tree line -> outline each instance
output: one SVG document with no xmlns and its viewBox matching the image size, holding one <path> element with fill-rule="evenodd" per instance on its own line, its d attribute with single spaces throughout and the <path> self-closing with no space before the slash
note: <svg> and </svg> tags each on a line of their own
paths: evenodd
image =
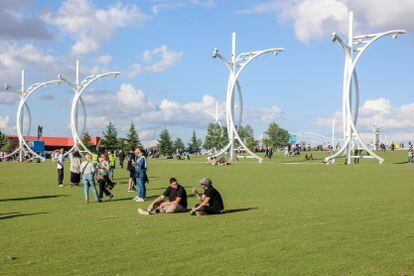
<svg viewBox="0 0 414 276">
<path fill-rule="evenodd" d="M 210 123 L 207 129 L 207 133 L 204 142 L 198 137 L 194 129 L 192 135 L 188 143 L 184 144 L 183 140 L 179 136 L 173 140 L 168 130 L 164 128 L 159 135 L 156 148 L 161 155 L 171 155 L 176 152 L 187 152 L 191 154 L 199 153 L 202 148 L 209 150 L 214 149 L 218 150 L 224 147 L 228 144 L 228 139 L 227 128 L 223 127 L 218 124 Z M 89 133 L 85 132 L 82 137 L 82 142 L 90 151 L 99 152 L 111 150 L 119 150 L 128 151 L 142 146 L 139 136 L 134 123 L 132 123 L 127 133 L 126 137 L 118 137 L 118 131 L 112 122 L 109 122 L 104 131 L 102 137 L 97 147 L 91 145 L 91 137 Z M 280 127 L 273 121 L 269 126 L 262 141 L 262 145 L 266 147 L 272 147 L 276 149 L 283 147 L 288 143 L 289 135 L 288 131 Z M 249 125 L 244 126 L 238 126 L 238 132 L 240 137 L 249 149 L 253 149 L 260 144 L 259 140 L 255 140 L 253 128 Z M 9 151 L 13 150 L 9 140 L 0 130 L 0 151 Z M 239 146 L 238 140 L 234 146 Z"/>
</svg>

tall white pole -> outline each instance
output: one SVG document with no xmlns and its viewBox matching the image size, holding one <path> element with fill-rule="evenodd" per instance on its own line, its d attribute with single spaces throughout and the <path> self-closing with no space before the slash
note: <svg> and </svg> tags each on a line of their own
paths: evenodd
<svg viewBox="0 0 414 276">
<path fill-rule="evenodd" d="M 236 34 L 234 31 L 232 34 L 232 81 L 235 77 L 235 73 L 237 69 L 236 66 Z M 234 131 L 236 130 L 231 130 L 231 134 L 229 138 L 230 138 L 231 143 L 230 150 L 230 161 L 231 163 L 234 162 Z M 230 112 L 231 112 L 233 119 L 234 117 L 234 95 L 233 93 L 231 100 L 231 108 Z"/>
<path fill-rule="evenodd" d="M 347 66 L 347 79 L 351 78 L 352 76 L 352 71 L 351 73 L 353 58 L 353 24 L 353 13 L 351 10 L 349 13 L 349 20 L 348 41 L 348 45 L 350 50 Z M 351 163 L 352 138 L 352 131 L 351 127 L 350 116 L 351 114 L 346 113 L 346 119 L 347 137 L 348 135 L 349 142 L 346 153 L 347 164 Z M 352 88 L 351 86 L 351 91 L 345 91 L 350 94 L 349 95 L 348 100 L 348 104 L 350 108 L 351 111 L 352 109 Z"/>
<path fill-rule="evenodd" d="M 22 70 L 21 75 L 21 92 L 20 90 L 21 95 L 19 95 L 23 98 L 25 95 L 25 72 L 26 71 Z M 19 162 L 22 162 L 23 152 L 23 142 L 19 140 L 19 148 L 20 146 L 19 153 Z M 22 115 L 20 118 L 20 120 L 21 132 L 24 133 L 24 106 L 22 109 Z"/>
<path fill-rule="evenodd" d="M 79 93 L 80 89 L 80 64 L 79 60 L 76 60 L 76 93 Z M 76 106 L 75 115 L 75 126 L 77 130 L 78 128 L 78 106 Z M 77 145 L 77 141 L 74 141 L 74 144 Z"/>
<path fill-rule="evenodd" d="M 335 148 L 335 121 L 336 120 L 332 119 L 332 149 L 334 152 Z"/>
</svg>

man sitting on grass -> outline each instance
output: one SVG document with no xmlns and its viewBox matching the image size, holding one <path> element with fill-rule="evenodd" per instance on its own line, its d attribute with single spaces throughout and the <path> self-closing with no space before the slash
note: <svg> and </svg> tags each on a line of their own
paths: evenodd
<svg viewBox="0 0 414 276">
<path fill-rule="evenodd" d="M 204 215 L 217 214 L 221 214 L 224 208 L 223 202 L 222 198 L 220 194 L 212 185 L 212 181 L 208 178 L 203 178 L 205 179 L 200 180 L 200 184 L 203 190 L 204 190 L 204 194 L 200 194 L 196 189 L 193 189 L 193 192 L 201 202 L 201 203 L 191 210 L 190 214 L 200 216 Z"/>
<path fill-rule="evenodd" d="M 170 178 L 170 185 L 165 191 L 162 195 L 161 195 L 150 204 L 146 210 L 139 208 L 138 213 L 142 215 L 150 215 L 153 210 L 157 213 L 164 213 L 187 212 L 187 195 L 184 187 L 179 184 L 175 178 Z M 169 202 L 163 200 L 168 197 Z"/>
</svg>

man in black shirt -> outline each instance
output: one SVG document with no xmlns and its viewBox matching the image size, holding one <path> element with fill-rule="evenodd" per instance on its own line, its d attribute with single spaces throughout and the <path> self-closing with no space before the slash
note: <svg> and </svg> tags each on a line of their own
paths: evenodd
<svg viewBox="0 0 414 276">
<path fill-rule="evenodd" d="M 220 194 L 212 185 L 212 181 L 208 178 L 203 178 L 205 179 L 200 180 L 200 184 L 203 190 L 204 190 L 204 194 L 200 194 L 196 189 L 193 189 L 193 192 L 201 202 L 201 204 L 192 209 L 190 213 L 192 215 L 198 215 L 196 216 L 215 214 L 221 214 L 224 208 L 223 200 Z"/>
<path fill-rule="evenodd" d="M 142 215 L 150 215 L 153 210 L 157 211 L 155 212 L 168 213 L 183 212 L 187 211 L 187 195 L 184 187 L 179 184 L 175 178 L 170 178 L 170 185 L 165 191 L 165 192 L 152 202 L 146 210 L 139 208 L 138 213 Z M 164 201 L 166 197 L 170 201 Z"/>
</svg>

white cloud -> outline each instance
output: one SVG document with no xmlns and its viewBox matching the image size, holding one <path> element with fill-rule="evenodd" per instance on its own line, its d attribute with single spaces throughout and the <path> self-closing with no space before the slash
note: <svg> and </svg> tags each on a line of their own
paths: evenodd
<svg viewBox="0 0 414 276">
<path fill-rule="evenodd" d="M 338 32 L 345 33 L 347 29 L 348 19 L 348 10 L 354 10 L 357 29 L 358 27 L 359 32 L 377 31 L 393 28 L 399 29 L 404 28 L 410 31 L 414 31 L 414 19 L 412 15 L 414 12 L 414 1 L 410 0 L 366 0 L 362 1 L 358 0 L 296 0 L 280 1 L 272 0 L 257 5 L 249 9 L 240 11 L 243 13 L 277 13 L 279 19 L 283 21 L 293 21 L 295 32 L 297 39 L 303 42 L 307 42 L 315 38 L 327 37 L 331 32 Z"/>
<path fill-rule="evenodd" d="M 11 40 L 26 40 L 28 39 L 45 40 L 53 38 L 53 35 L 45 23 L 39 17 L 25 15 L 25 11 L 29 9 L 32 4 L 30 0 L 10 1 L 12 0 L 2 0 L 0 3 L 0 17 L 2 21 L 0 25 L 0 39 Z"/>
<path fill-rule="evenodd" d="M 137 89 L 130 84 L 122 84 L 117 94 L 117 98 L 120 105 L 124 108 L 130 108 L 137 112 L 144 111 L 152 110 L 156 109 L 156 105 L 148 101 L 146 93 L 142 89 Z"/>
<path fill-rule="evenodd" d="M 89 91 L 83 95 L 87 111 L 89 115 L 87 123 L 87 128 L 96 135 L 100 135 L 110 120 L 121 133 L 126 133 L 132 122 L 137 126 L 139 135 L 145 143 L 153 143 L 157 138 L 160 130 L 166 127 L 173 132 L 177 129 L 188 129 L 188 133 L 179 132 L 179 136 L 185 137 L 190 134 L 193 129 L 206 129 L 209 123 L 215 121 L 212 117 L 206 113 L 206 111 L 215 112 L 217 98 L 207 94 L 202 96 L 200 100 L 185 102 L 181 102 L 167 99 L 163 99 L 159 104 L 154 103 L 149 100 L 146 92 L 136 88 L 131 84 L 123 83 L 117 91 Z M 250 124 L 254 126 L 265 125 L 281 118 L 284 112 L 275 106 L 258 108 L 246 105 L 242 124 Z M 220 111 L 224 111 L 224 102 L 219 103 Z M 223 115 L 220 121 L 225 125 L 225 116 Z"/>
<path fill-rule="evenodd" d="M 0 116 L 0 130 L 4 130 L 3 131 L 9 128 L 10 117 L 8 116 Z"/>
<path fill-rule="evenodd" d="M 61 65 L 63 58 L 62 56 L 55 56 L 46 52 L 31 44 L 26 44 L 21 46 L 0 44 L 0 83 L 16 84 L 20 82 L 20 72 L 24 69 L 35 69 L 37 73 L 43 76 L 52 74 L 55 76 L 60 72 L 67 69 L 66 67 Z"/>
<path fill-rule="evenodd" d="M 152 11 L 154 14 L 158 14 L 161 10 L 166 9 L 174 9 L 183 8 L 187 7 L 191 5 L 195 5 L 207 8 L 211 8 L 215 6 L 217 1 L 213 0 L 182 0 L 176 1 L 160 0 L 158 1 L 152 1 L 155 2 L 152 7 Z"/>
<path fill-rule="evenodd" d="M 74 54 L 85 54 L 99 49 L 102 42 L 111 39 L 119 28 L 130 26 L 140 26 L 150 18 L 139 10 L 138 5 L 123 5 L 119 3 L 114 6 L 110 6 L 105 9 L 98 9 L 88 0 L 65 0 L 56 13 L 50 13 L 44 16 L 45 21 L 58 27 L 72 35 L 75 40 L 75 44 L 71 47 Z"/>
<path fill-rule="evenodd" d="M 366 100 L 359 110 L 359 116 L 357 126 L 358 131 L 365 137 L 372 138 L 372 129 L 374 124 L 381 128 L 382 132 L 388 135 L 389 138 L 395 141 L 403 141 L 414 140 L 414 103 L 406 104 L 396 107 L 392 105 L 390 99 L 378 98 L 380 99 Z M 335 119 L 337 132 L 342 133 L 342 112 L 335 112 L 333 118 Z M 332 123 L 332 118 L 318 118 L 316 121 L 316 125 L 330 127 Z"/>
<path fill-rule="evenodd" d="M 139 74 L 146 73 L 159 73 L 163 72 L 179 63 L 182 59 L 183 53 L 172 50 L 168 50 L 168 46 L 164 45 L 159 48 L 152 50 L 145 50 L 141 57 L 143 64 L 135 63 L 130 65 L 130 69 L 126 75 L 130 78 L 134 77 Z"/>
</svg>

